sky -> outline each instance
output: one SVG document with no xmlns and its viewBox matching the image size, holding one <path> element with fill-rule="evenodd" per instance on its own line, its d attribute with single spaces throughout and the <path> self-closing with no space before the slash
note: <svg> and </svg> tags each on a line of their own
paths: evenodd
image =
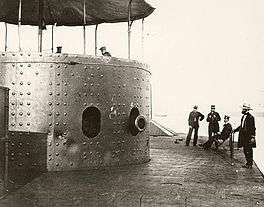
<svg viewBox="0 0 264 207">
<path fill-rule="evenodd" d="M 141 44 L 142 30 L 141 21 L 135 21 L 132 27 L 131 58 L 149 63 L 152 76 L 153 98 L 153 108 L 154 114 L 175 114 L 190 111 L 193 105 L 198 105 L 200 110 L 205 112 L 209 111 L 211 104 L 215 104 L 219 111 L 239 111 L 242 104 L 247 101 L 258 111 L 263 110 L 264 88 L 262 78 L 264 74 L 263 68 L 264 64 L 264 18 L 263 8 L 264 4 L 263 0 L 188 0 L 184 1 L 176 0 L 147 0 L 157 9 L 144 22 L 144 51 Z M 103 24 L 98 26 L 98 47 L 105 45 L 115 57 L 127 58 L 127 24 L 122 22 L 117 24 Z M 63 52 L 70 53 L 83 53 L 82 27 L 56 27 L 54 35 L 55 41 L 55 46 L 63 46 Z M 37 51 L 37 27 L 23 26 L 21 31 L 22 37 L 22 51 Z M 17 26 L 8 25 L 8 51 L 16 51 L 18 47 Z M 94 26 L 88 26 L 87 31 L 87 53 L 94 56 Z M 51 26 L 44 33 L 44 52 L 50 52 L 51 44 Z M 3 23 L 0 23 L 0 50 L 4 51 L 4 30 Z"/>
</svg>

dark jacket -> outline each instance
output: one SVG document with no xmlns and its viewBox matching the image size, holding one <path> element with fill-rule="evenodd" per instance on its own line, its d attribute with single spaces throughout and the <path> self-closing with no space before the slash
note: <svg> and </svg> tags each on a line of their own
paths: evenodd
<svg viewBox="0 0 264 207">
<path fill-rule="evenodd" d="M 210 112 L 208 115 L 206 120 L 207 120 L 208 123 L 209 121 L 209 130 L 212 130 L 210 131 L 217 133 L 215 132 L 219 132 L 219 125 L 218 121 L 222 120 L 221 119 L 220 115 L 218 114 L 220 113 L 213 111 L 215 112 Z"/>
<path fill-rule="evenodd" d="M 255 125 L 255 121 L 253 116 L 249 113 L 246 116 L 244 123 L 244 127 L 242 129 L 242 123 L 243 117 L 242 115 L 241 122 L 241 123 L 239 127 L 234 130 L 234 132 L 235 132 L 239 131 L 238 142 L 238 147 L 241 147 L 250 146 L 255 148 L 256 147 L 256 143 L 254 142 L 253 144 L 251 141 L 252 138 L 255 138 L 255 132 L 256 130 Z"/>
<path fill-rule="evenodd" d="M 204 115 L 197 111 L 192 111 L 192 113 L 191 111 L 189 115 L 188 122 L 189 126 L 191 126 L 195 128 L 195 127 L 199 127 L 199 119 L 201 122 L 204 118 Z"/>
<path fill-rule="evenodd" d="M 222 131 L 221 134 L 221 139 L 225 140 L 229 138 L 229 137 L 232 132 L 232 127 L 230 123 L 226 123 L 226 125 L 225 123 Z"/>
<path fill-rule="evenodd" d="M 109 52 L 105 52 L 101 55 L 111 57 L 111 54 Z"/>
</svg>

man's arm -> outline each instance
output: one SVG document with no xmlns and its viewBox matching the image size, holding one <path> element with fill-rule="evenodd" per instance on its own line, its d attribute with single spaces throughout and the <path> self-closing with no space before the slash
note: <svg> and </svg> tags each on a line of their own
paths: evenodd
<svg viewBox="0 0 264 207">
<path fill-rule="evenodd" d="M 221 121 L 221 117 L 220 117 L 219 113 L 216 113 L 217 119 L 217 121 Z"/>
<path fill-rule="evenodd" d="M 200 121 L 202 121 L 204 119 L 204 115 L 203 114 L 199 112 Z"/>
</svg>

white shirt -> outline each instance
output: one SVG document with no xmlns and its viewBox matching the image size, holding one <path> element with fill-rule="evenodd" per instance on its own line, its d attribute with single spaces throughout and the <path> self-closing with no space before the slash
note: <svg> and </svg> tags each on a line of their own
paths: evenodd
<svg viewBox="0 0 264 207">
<path fill-rule="evenodd" d="M 241 127 L 244 128 L 244 124 L 247 114 L 244 114 L 242 118 L 242 122 Z"/>
</svg>

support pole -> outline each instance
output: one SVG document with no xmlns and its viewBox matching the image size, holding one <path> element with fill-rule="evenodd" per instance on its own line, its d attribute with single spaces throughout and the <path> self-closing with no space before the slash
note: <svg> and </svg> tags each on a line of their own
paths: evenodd
<svg viewBox="0 0 264 207">
<path fill-rule="evenodd" d="M 85 27 L 86 23 L 86 0 L 84 0 L 83 3 L 83 48 L 84 46 L 83 51 L 84 55 L 86 55 L 86 25 Z"/>
<path fill-rule="evenodd" d="M 130 46 L 131 32 L 131 6 L 132 0 L 130 0 L 128 6 L 128 58 L 130 61 Z"/>
<path fill-rule="evenodd" d="M 19 50 L 20 53 L 21 49 L 21 33 L 20 35 L 21 31 L 20 32 L 21 24 L 21 14 L 22 10 L 21 12 L 22 8 L 22 0 L 19 0 L 19 5 L 18 20 L 18 38 Z"/>
<path fill-rule="evenodd" d="M 54 25 L 52 25 L 52 33 L 51 42 L 52 40 L 51 48 L 52 54 L 54 51 Z"/>
<path fill-rule="evenodd" d="M 142 55 L 142 59 L 144 59 L 144 17 L 142 20 L 141 36 L 141 45 Z"/>
<path fill-rule="evenodd" d="M 7 42 L 8 34 L 7 31 L 8 33 L 7 28 L 7 24 L 5 21 L 5 53 L 7 50 Z"/>
<path fill-rule="evenodd" d="M 97 35 L 98 27 L 98 23 L 95 28 L 95 56 L 97 56 Z"/>
<path fill-rule="evenodd" d="M 39 19 L 37 20 L 39 20 L 38 24 L 39 22 L 38 29 L 38 52 L 42 52 L 42 38 L 43 22 L 43 9 L 44 5 L 43 0 L 39 0 Z"/>
</svg>

